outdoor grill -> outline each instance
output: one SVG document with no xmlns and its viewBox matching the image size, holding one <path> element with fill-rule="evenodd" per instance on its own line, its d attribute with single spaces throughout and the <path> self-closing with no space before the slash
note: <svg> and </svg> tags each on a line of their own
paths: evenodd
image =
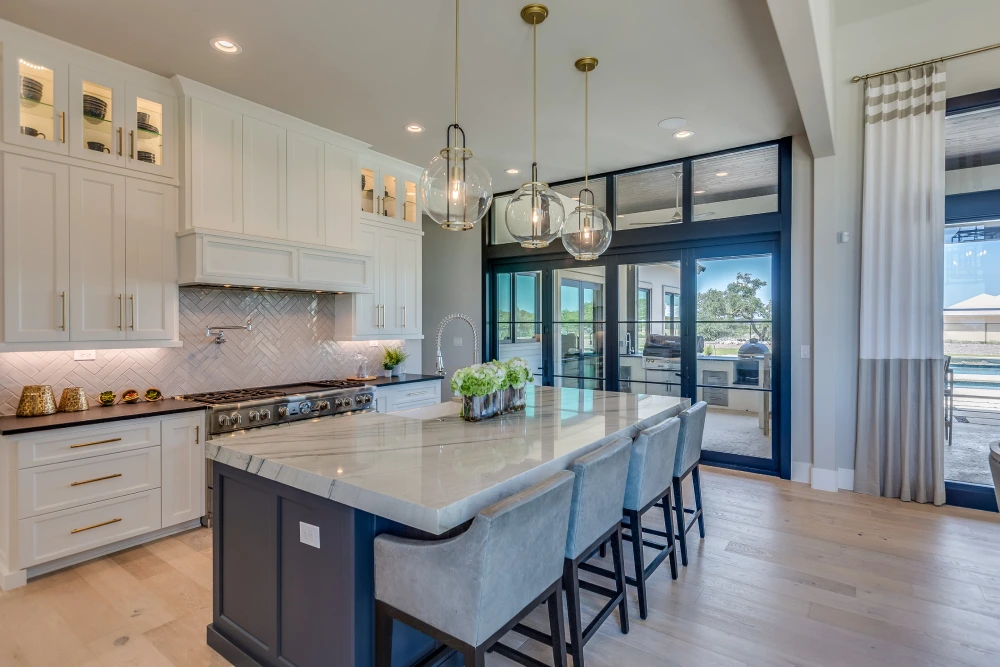
<svg viewBox="0 0 1000 667">
<path fill-rule="evenodd" d="M 734 372 L 735 376 L 733 384 L 743 385 L 758 386 L 760 381 L 760 358 L 771 353 L 768 347 L 755 338 L 751 338 L 748 342 L 744 343 L 738 350 L 738 359 L 734 364 Z"/>
</svg>

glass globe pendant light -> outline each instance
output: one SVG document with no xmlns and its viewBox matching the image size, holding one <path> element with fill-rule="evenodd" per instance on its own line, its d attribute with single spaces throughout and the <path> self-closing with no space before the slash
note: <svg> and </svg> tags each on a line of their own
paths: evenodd
<svg viewBox="0 0 1000 667">
<path fill-rule="evenodd" d="M 484 216 L 491 206 L 493 198 L 492 179 L 487 169 L 473 157 L 472 151 L 467 148 L 465 134 L 458 121 L 459 45 L 459 0 L 455 1 L 455 100 L 454 104 L 455 122 L 447 127 L 446 146 L 429 163 L 420 178 L 420 193 L 423 211 L 444 229 L 455 231 L 469 230 Z"/>
<path fill-rule="evenodd" d="M 532 25 L 533 35 L 533 160 L 531 168 L 531 182 L 524 184 L 512 197 L 506 207 L 506 225 L 510 234 L 525 248 L 545 248 L 561 234 L 565 219 L 565 210 L 558 194 L 545 183 L 539 182 L 537 171 L 537 25 L 546 19 L 550 10 L 542 4 L 529 4 L 522 8 L 521 16 L 524 21 Z"/>
<path fill-rule="evenodd" d="M 584 188 L 580 191 L 578 205 L 567 217 L 562 235 L 562 242 L 566 250 L 578 260 L 589 261 L 597 259 L 608 247 L 611 241 L 612 227 L 610 220 L 594 203 L 594 194 L 589 188 L 589 72 L 596 68 L 598 61 L 595 57 L 584 57 L 575 61 L 575 67 L 585 73 L 585 173 Z"/>
</svg>

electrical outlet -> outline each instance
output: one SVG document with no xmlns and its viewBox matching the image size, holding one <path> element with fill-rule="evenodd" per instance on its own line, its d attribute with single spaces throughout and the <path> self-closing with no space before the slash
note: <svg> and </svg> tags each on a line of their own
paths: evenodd
<svg viewBox="0 0 1000 667">
<path fill-rule="evenodd" d="M 463 338 L 459 336 L 455 336 L 457 337 L 453 337 L 453 346 L 456 347 L 462 347 L 463 345 Z"/>
<path fill-rule="evenodd" d="M 811 350 L 810 345 L 801 345 L 800 355 L 802 359 L 809 359 L 811 356 Z"/>
<path fill-rule="evenodd" d="M 74 361 L 91 361 L 96 360 L 96 350 L 74 350 Z"/>
<path fill-rule="evenodd" d="M 378 347 L 379 341 L 375 340 L 370 340 L 369 343 L 369 347 Z"/>
<path fill-rule="evenodd" d="M 320 548 L 320 530 L 318 526 L 313 525 L 300 521 L 300 542 L 318 549 Z"/>
</svg>

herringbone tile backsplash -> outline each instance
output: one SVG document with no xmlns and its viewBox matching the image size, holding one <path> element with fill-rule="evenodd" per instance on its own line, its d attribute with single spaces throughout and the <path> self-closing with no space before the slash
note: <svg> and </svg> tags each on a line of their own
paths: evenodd
<svg viewBox="0 0 1000 667">
<path fill-rule="evenodd" d="M 345 377 L 356 373 L 358 352 L 371 359 L 373 371 L 380 368 L 383 341 L 375 348 L 364 342 L 337 342 L 334 338 L 334 295 L 191 288 L 181 288 L 179 330 L 184 347 L 98 350 L 96 361 L 74 361 L 72 352 L 0 353 L 0 414 L 14 414 L 24 384 L 52 384 L 57 400 L 63 387 L 82 386 L 92 398 L 105 389 L 119 394 L 130 387 L 141 391 L 155 386 L 167 395 Z M 206 325 L 239 325 L 249 318 L 253 321 L 253 331 L 227 331 L 228 342 L 219 346 L 204 335 Z"/>
</svg>

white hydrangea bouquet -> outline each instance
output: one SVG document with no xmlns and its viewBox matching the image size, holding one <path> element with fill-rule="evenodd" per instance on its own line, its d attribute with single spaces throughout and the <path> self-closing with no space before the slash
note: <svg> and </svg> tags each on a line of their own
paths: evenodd
<svg viewBox="0 0 1000 667">
<path fill-rule="evenodd" d="M 505 362 L 495 361 L 459 369 L 454 374 L 450 383 L 452 392 L 463 397 L 462 417 L 469 421 L 479 421 L 496 415 L 523 409 L 525 405 L 525 386 L 528 381 L 533 381 L 533 375 L 525 360 L 518 358 L 513 358 Z"/>
</svg>

